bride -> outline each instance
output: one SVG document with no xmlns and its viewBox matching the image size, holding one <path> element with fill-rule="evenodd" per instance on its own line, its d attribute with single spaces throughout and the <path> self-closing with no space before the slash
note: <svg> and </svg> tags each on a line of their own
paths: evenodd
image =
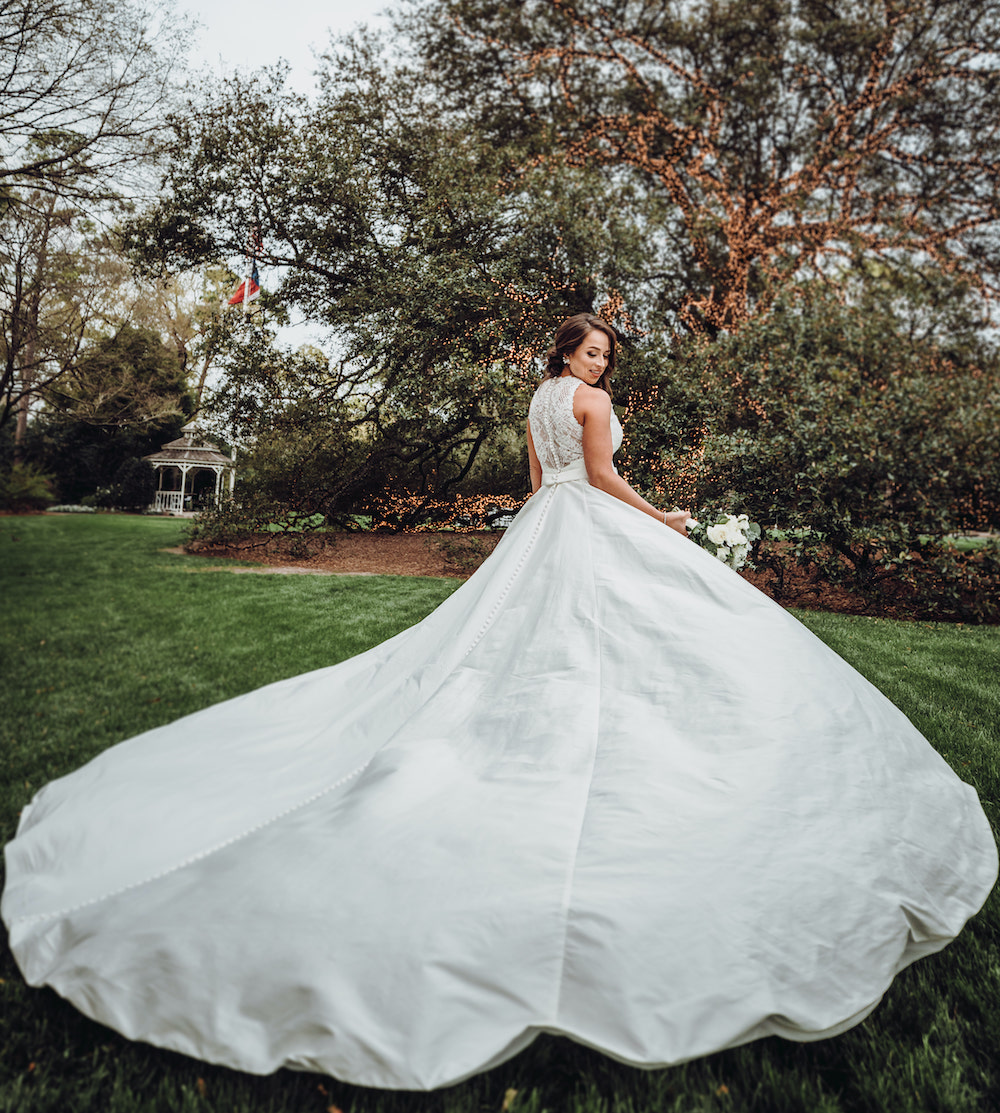
<svg viewBox="0 0 1000 1113">
<path fill-rule="evenodd" d="M 669 1065 L 772 1034 L 809 1041 L 842 1032 L 868 1015 L 902 967 L 945 946 L 983 903 L 997 875 L 996 845 L 975 794 L 882 694 L 773 602 L 683 536 L 685 516 L 655 509 L 615 473 L 611 458 L 623 435 L 606 390 L 615 362 L 615 334 L 601 319 L 582 314 L 562 323 L 528 416 L 532 495 L 482 568 L 423 622 L 346 662 L 267 686 L 126 741 L 43 789 L 25 809 L 8 857 L 2 910 L 14 955 L 30 985 L 50 985 L 83 1012 L 133 1038 L 257 1074 L 291 1066 L 374 1087 L 426 1089 L 454 1083 L 513 1056 L 542 1032 L 560 1033 L 641 1068 Z"/>
</svg>

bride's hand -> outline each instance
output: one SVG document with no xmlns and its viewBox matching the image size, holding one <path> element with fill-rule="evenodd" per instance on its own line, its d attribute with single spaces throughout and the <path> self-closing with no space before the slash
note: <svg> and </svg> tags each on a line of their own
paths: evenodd
<svg viewBox="0 0 1000 1113">
<path fill-rule="evenodd" d="M 664 517 L 665 524 L 676 530 L 686 537 L 688 536 L 686 523 L 691 520 L 691 515 L 689 511 L 675 511 L 673 512 L 665 512 Z"/>
</svg>

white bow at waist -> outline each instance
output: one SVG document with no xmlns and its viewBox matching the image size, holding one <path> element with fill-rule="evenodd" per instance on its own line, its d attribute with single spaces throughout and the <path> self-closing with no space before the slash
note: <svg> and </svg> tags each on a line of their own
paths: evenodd
<svg viewBox="0 0 1000 1113">
<path fill-rule="evenodd" d="M 542 475 L 541 485 L 546 487 L 577 480 L 588 480 L 588 475 L 584 460 L 582 457 L 558 470 L 543 470 Z"/>
</svg>

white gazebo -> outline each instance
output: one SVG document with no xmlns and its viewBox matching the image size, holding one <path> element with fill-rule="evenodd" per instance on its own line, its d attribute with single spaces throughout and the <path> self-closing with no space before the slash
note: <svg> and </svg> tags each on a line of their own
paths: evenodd
<svg viewBox="0 0 1000 1113">
<path fill-rule="evenodd" d="M 143 458 L 157 470 L 158 487 L 150 510 L 180 513 L 192 507 L 199 473 L 214 473 L 214 490 L 210 493 L 200 483 L 202 500 L 207 496 L 217 503 L 225 488 L 231 495 L 235 480 L 235 459 L 221 452 L 216 444 L 206 439 L 204 431 L 197 421 L 193 420 L 182 428 L 180 438 L 164 445 L 158 451 Z"/>
</svg>

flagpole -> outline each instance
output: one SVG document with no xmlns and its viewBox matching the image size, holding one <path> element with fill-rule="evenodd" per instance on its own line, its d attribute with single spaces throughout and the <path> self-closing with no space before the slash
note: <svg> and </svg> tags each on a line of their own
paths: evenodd
<svg viewBox="0 0 1000 1113">
<path fill-rule="evenodd" d="M 249 252 L 246 259 L 245 276 L 243 287 L 243 294 L 242 311 L 244 316 L 248 315 L 249 309 L 250 292 L 251 282 L 251 272 L 252 264 Z"/>
</svg>

